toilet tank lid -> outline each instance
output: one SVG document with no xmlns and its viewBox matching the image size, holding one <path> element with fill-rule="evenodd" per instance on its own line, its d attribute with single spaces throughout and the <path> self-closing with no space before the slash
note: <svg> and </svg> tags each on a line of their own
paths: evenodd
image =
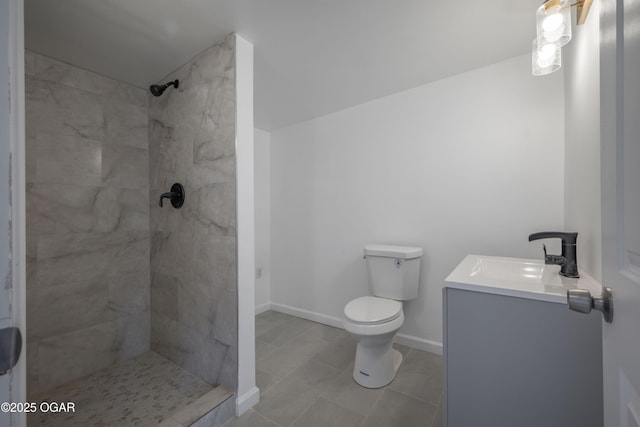
<svg viewBox="0 0 640 427">
<path fill-rule="evenodd" d="M 409 259 L 421 257 L 423 254 L 423 249 L 419 247 L 403 246 L 376 244 L 367 244 L 364 248 L 364 256 L 374 256 L 398 258 L 405 259 Z"/>
</svg>

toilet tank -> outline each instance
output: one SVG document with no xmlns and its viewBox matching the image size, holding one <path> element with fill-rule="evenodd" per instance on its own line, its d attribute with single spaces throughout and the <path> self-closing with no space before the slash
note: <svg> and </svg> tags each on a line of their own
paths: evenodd
<svg viewBox="0 0 640 427">
<path fill-rule="evenodd" d="M 417 298 L 420 274 L 420 262 L 424 251 L 419 247 L 385 245 L 377 244 L 367 244 L 364 249 L 364 255 L 367 263 L 369 279 L 372 293 L 375 296 L 397 300 L 411 300 Z"/>
</svg>

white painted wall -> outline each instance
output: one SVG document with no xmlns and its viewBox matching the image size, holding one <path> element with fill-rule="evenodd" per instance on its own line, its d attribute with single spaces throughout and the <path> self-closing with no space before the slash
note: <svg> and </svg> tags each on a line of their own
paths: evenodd
<svg viewBox="0 0 640 427">
<path fill-rule="evenodd" d="M 444 279 L 467 253 L 542 258 L 541 243 L 527 243 L 528 233 L 550 229 L 564 229 L 564 123 L 563 78 L 561 72 L 542 78 L 531 77 L 529 55 L 522 56 L 272 132 L 271 139 L 271 297 L 274 308 L 339 326 L 344 305 L 351 299 L 368 294 L 363 246 L 369 242 L 422 246 L 424 250 L 419 299 L 405 304 L 404 342 L 438 352 L 442 337 L 442 311 L 441 290 Z"/>
<path fill-rule="evenodd" d="M 260 313 L 269 309 L 271 288 L 271 257 L 270 253 L 271 237 L 271 208 L 270 175 L 271 171 L 270 158 L 270 133 L 255 128 L 254 145 L 255 219 L 255 241 L 256 247 L 255 260 L 256 264 L 255 299 L 256 314 Z"/>
<path fill-rule="evenodd" d="M 10 30 L 9 20 L 10 16 L 9 3 L 3 1 L 0 5 L 0 13 L 0 74 L 0 180 L 0 237 L 0 286 L 0 327 L 8 327 L 11 320 L 10 304 L 12 283 L 11 268 L 11 184 L 11 138 L 10 127 L 11 119 L 10 108 L 11 78 L 10 74 L 11 68 L 11 50 L 9 28 Z"/>
<path fill-rule="evenodd" d="M 24 342 L 26 335 L 26 322 L 25 309 L 26 295 L 25 248 L 26 244 L 25 223 L 25 189 L 24 78 L 24 8 L 22 0 L 0 1 L 0 328 L 15 326 L 21 330 Z M 0 402 L 26 402 L 26 347 L 23 342 L 22 353 L 17 364 L 8 375 L 0 376 Z M 21 427 L 26 426 L 26 415 L 22 413 L 0 413 L 0 426 Z"/>
<path fill-rule="evenodd" d="M 257 403 L 259 399 L 259 390 L 256 386 L 255 377 L 255 322 L 254 317 L 255 295 L 255 265 L 254 202 L 254 166 L 253 77 L 253 60 L 254 56 L 253 45 L 236 34 L 236 162 L 237 184 L 238 272 L 238 388 L 236 398 L 236 415 L 240 415 Z"/>
<path fill-rule="evenodd" d="M 9 34 L 9 3 L 4 1 L 0 3 L 0 124 L 0 328 L 12 326 L 11 304 L 13 281 L 11 270 L 12 257 L 11 236 L 11 178 L 10 174 L 11 166 L 10 101 L 9 96 L 11 92 L 10 77 L 10 53 L 11 49 Z M 0 376 L 0 402 L 12 401 L 11 390 L 11 376 Z M 10 425 L 10 414 L 0 412 L 0 425 Z"/>
<path fill-rule="evenodd" d="M 579 267 L 598 280 L 602 280 L 601 188 L 600 139 L 600 107 L 599 2 L 594 2 L 586 23 L 581 26 L 573 26 L 573 40 L 563 48 L 563 57 L 565 97 L 565 221 L 567 229 L 579 232 L 577 251 Z"/>
</svg>

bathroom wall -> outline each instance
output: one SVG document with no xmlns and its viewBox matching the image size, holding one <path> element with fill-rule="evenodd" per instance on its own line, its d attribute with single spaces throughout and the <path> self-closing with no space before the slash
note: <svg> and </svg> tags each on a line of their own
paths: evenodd
<svg viewBox="0 0 640 427">
<path fill-rule="evenodd" d="M 28 391 L 30 395 L 70 381 L 146 351 L 150 345 L 149 262 L 147 92 L 32 52 L 25 53 L 26 93 L 26 180 L 28 367 Z"/>
<path fill-rule="evenodd" d="M 235 87 L 235 40 L 233 34 L 223 42 L 209 48 L 162 80 L 180 79 L 179 89 L 169 88 L 160 98 L 150 98 L 149 120 L 150 182 L 151 271 L 152 349 L 211 384 L 223 384 L 233 390 L 237 389 L 237 261 L 235 119 L 236 110 Z M 157 206 L 160 194 L 168 191 L 174 182 L 183 183 L 186 194 L 184 207 L 174 210 L 166 200 L 164 209 Z"/>
<path fill-rule="evenodd" d="M 255 260 L 257 269 L 255 283 L 255 305 L 257 314 L 269 308 L 271 289 L 271 258 L 270 253 L 271 247 L 271 207 L 270 176 L 271 172 L 270 163 L 270 133 L 259 129 L 255 129 L 254 149 L 255 157 L 254 173 L 255 183 Z"/>
<path fill-rule="evenodd" d="M 23 238 L 18 230 L 24 226 L 21 211 L 24 207 L 22 194 L 24 182 L 19 177 L 21 173 L 20 161 L 22 161 L 20 124 L 23 119 L 20 109 L 16 107 L 22 103 L 18 94 L 23 93 L 22 80 L 22 47 L 23 39 L 19 28 L 22 9 L 13 2 L 1 2 L 0 10 L 0 95 L 0 160 L 0 212 L 0 329 L 8 327 L 18 327 L 24 332 L 24 314 L 23 307 L 15 302 L 22 300 L 24 274 L 21 250 Z M 23 355 L 9 374 L 0 376 L 0 402 L 18 402 L 26 400 L 24 392 L 25 364 Z M 24 414 L 0 411 L 0 425 L 18 425 L 24 422 Z"/>
<path fill-rule="evenodd" d="M 442 331 L 441 289 L 445 278 L 467 253 L 535 258 L 542 259 L 541 243 L 528 243 L 527 235 L 536 231 L 564 228 L 564 112 L 562 72 L 540 80 L 531 76 L 529 55 L 525 55 L 272 132 L 271 137 L 271 297 L 274 308 L 339 326 L 344 306 L 350 299 L 368 294 L 365 264 L 362 258 L 363 245 L 370 242 L 420 246 L 424 248 L 419 299 L 405 304 L 406 320 L 400 340 L 433 351 L 441 351 Z"/>
<path fill-rule="evenodd" d="M 573 40 L 563 48 L 563 58 L 566 113 L 565 114 L 565 221 L 567 229 L 579 232 L 577 251 L 579 267 L 598 280 L 602 281 L 601 193 L 600 134 L 600 89 L 599 2 L 594 2 L 586 23 L 581 26 L 573 26 Z"/>
<path fill-rule="evenodd" d="M 0 275 L 3 279 L 0 289 L 0 328 L 12 326 L 11 305 L 13 282 L 11 265 L 13 256 L 11 240 L 12 228 L 12 214 L 11 209 L 3 208 L 0 212 Z M 11 172 L 12 168 L 11 158 L 10 107 L 9 102 L 1 102 L 0 107 L 0 151 L 0 199 L 2 206 L 11 206 L 12 196 Z M 7 94 L 11 91 L 10 68 L 10 51 L 9 34 L 3 30 L 0 34 L 0 83 L 1 93 Z M 10 375 L 0 376 L 0 398 L 4 403 L 12 400 Z M 9 24 L 8 20 L 9 12 L 8 4 L 2 3 L 0 7 L 2 28 L 7 28 Z M 11 416 L 7 413 L 0 413 L 0 422 L 9 426 Z"/>
</svg>

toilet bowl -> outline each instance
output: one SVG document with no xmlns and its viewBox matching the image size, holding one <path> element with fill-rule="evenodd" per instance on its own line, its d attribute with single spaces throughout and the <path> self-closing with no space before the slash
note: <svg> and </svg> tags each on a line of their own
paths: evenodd
<svg viewBox="0 0 640 427">
<path fill-rule="evenodd" d="M 403 301 L 417 299 L 420 271 L 420 262 L 423 252 L 423 248 L 374 244 L 365 246 L 364 251 L 372 296 L 359 297 L 347 303 L 344 309 L 343 324 L 344 329 L 352 334 L 357 342 L 356 356 L 354 364 L 353 377 L 356 382 L 365 388 L 378 388 L 386 386 L 394 379 L 402 360 L 401 353 L 392 348 L 393 339 L 404 322 Z"/>
<path fill-rule="evenodd" d="M 402 361 L 402 356 L 400 352 L 392 348 L 393 338 L 404 322 L 404 315 L 401 302 L 389 299 L 369 296 L 354 299 L 346 305 L 344 310 L 343 327 L 354 336 L 357 342 L 356 356 L 354 365 L 353 376 L 356 382 L 366 388 L 378 388 L 386 386 L 393 380 Z"/>
</svg>

